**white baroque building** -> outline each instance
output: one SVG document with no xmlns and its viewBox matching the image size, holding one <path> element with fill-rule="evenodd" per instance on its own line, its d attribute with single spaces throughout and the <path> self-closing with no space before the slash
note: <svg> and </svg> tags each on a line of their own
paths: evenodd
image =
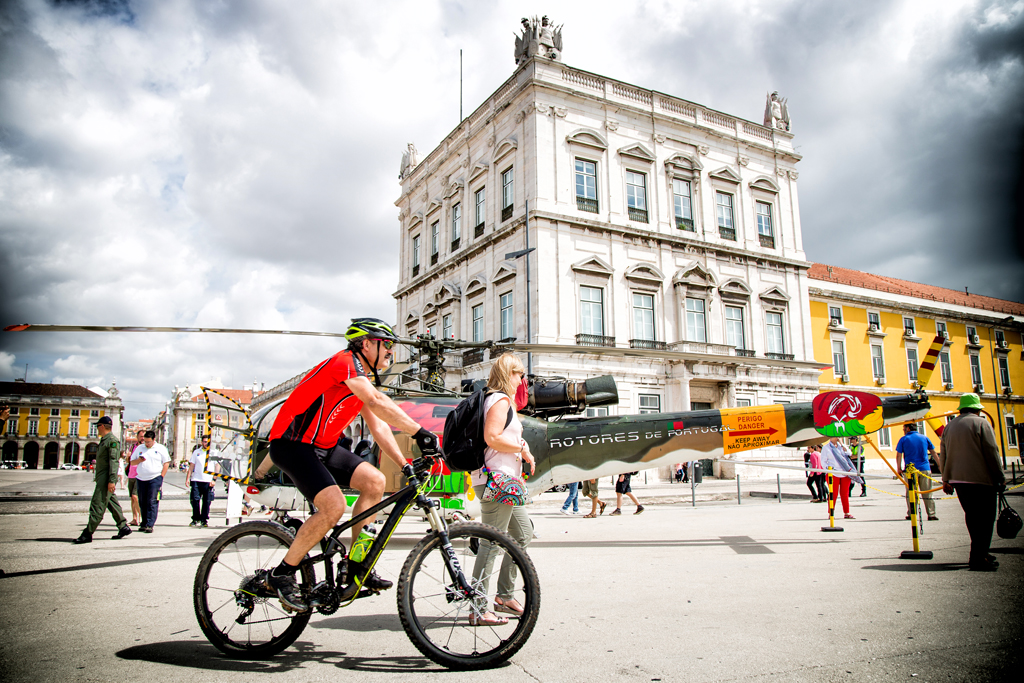
<svg viewBox="0 0 1024 683">
<path fill-rule="evenodd" d="M 538 56 L 522 61 L 513 75 L 421 161 L 412 146 L 403 159 L 399 200 L 401 267 L 396 297 L 399 331 L 470 340 L 516 338 L 521 342 L 563 346 L 574 353 L 533 353 L 533 373 L 578 379 L 612 373 L 618 382 L 620 401 L 610 413 L 664 412 L 811 400 L 817 394 L 820 363 L 814 362 L 808 298 L 807 261 L 803 252 L 792 133 L 730 116 L 688 101 L 568 67 L 561 62 Z M 449 360 L 448 385 L 487 375 L 490 358 L 473 351 Z M 630 357 L 629 349 L 660 350 L 658 357 Z M 528 246 L 535 250 L 524 258 L 507 256 Z"/>
</svg>

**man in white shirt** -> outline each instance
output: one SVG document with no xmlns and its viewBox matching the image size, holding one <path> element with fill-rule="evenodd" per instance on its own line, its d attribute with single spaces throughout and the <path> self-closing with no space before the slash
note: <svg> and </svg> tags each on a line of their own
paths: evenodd
<svg viewBox="0 0 1024 683">
<path fill-rule="evenodd" d="M 210 507 L 214 496 L 213 484 L 213 476 L 206 471 L 207 456 L 210 445 L 210 437 L 208 433 L 201 437 L 201 443 L 192 451 L 186 475 L 186 485 L 191 487 L 190 497 L 193 514 L 190 527 L 208 527 Z"/>
<path fill-rule="evenodd" d="M 155 442 L 155 431 L 149 430 L 144 433 L 144 447 L 136 450 L 130 463 L 136 466 L 137 489 L 141 510 L 141 523 L 139 531 L 152 534 L 157 516 L 159 503 L 157 497 L 170 463 L 171 459 L 165 447 Z"/>
</svg>

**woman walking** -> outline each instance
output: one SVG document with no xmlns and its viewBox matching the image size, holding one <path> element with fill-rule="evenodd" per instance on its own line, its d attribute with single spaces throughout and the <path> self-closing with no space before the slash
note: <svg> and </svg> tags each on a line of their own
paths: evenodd
<svg viewBox="0 0 1024 683">
<path fill-rule="evenodd" d="M 850 457 L 850 452 L 840 441 L 838 437 L 833 437 L 823 446 L 821 456 L 823 469 L 832 468 L 833 484 L 832 499 L 833 511 L 837 495 L 841 497 L 845 519 L 855 519 L 850 513 L 849 494 L 852 482 L 862 483 L 863 479 L 857 475 L 857 470 Z"/>
<path fill-rule="evenodd" d="M 504 353 L 492 367 L 486 388 L 490 393 L 485 400 L 484 438 L 486 445 L 483 468 L 470 474 L 475 494 L 481 500 L 482 522 L 507 533 L 525 550 L 533 536 L 533 526 L 524 505 L 511 505 L 496 500 L 484 501 L 483 494 L 491 473 L 500 473 L 511 477 L 522 478 L 524 461 L 532 474 L 535 460 L 522 436 L 522 425 L 514 408 L 514 397 L 525 375 L 525 369 L 519 359 L 512 353 Z M 476 626 L 494 626 L 508 623 L 508 618 L 494 613 L 502 612 L 519 616 L 523 614 L 523 607 L 513 596 L 516 569 L 510 557 L 505 556 L 500 567 L 493 613 L 485 602 L 469 615 L 470 624 Z M 489 542 L 482 542 L 475 562 L 473 574 L 474 582 L 480 581 L 481 591 L 486 595 L 495 557 Z"/>
</svg>

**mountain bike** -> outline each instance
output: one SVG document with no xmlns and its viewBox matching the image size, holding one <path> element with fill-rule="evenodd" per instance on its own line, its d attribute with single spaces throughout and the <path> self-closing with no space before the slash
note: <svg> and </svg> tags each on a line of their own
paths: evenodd
<svg viewBox="0 0 1024 683">
<path fill-rule="evenodd" d="M 201 629 L 212 644 L 231 658 L 265 658 L 278 654 L 294 642 L 315 612 L 329 616 L 357 599 L 380 593 L 362 586 L 389 541 L 398 523 L 414 507 L 424 512 L 431 529 L 410 552 L 400 572 L 397 585 L 397 607 L 402 626 L 417 649 L 431 661 L 451 669 L 469 670 L 493 667 L 511 658 L 527 641 L 535 627 L 540 609 L 540 588 L 536 570 L 527 553 L 507 534 L 482 523 L 464 522 L 448 526 L 438 511 L 438 503 L 425 495 L 431 469 L 439 462 L 436 456 L 424 456 L 402 469 L 408 482 L 401 490 L 349 521 L 334 527 L 320 543 L 320 553 L 303 559 L 296 576 L 311 609 L 297 613 L 284 609 L 265 577 L 283 558 L 301 522 L 284 514 L 279 521 L 251 521 L 234 526 L 216 538 L 200 560 L 194 583 L 194 607 Z M 484 612 L 492 611 L 489 594 L 503 565 L 511 570 L 514 598 L 525 608 L 521 616 L 510 615 L 506 625 L 478 625 Z M 355 525 L 394 505 L 362 563 L 349 563 L 341 535 Z M 317 566 L 323 573 L 318 581 Z"/>
</svg>

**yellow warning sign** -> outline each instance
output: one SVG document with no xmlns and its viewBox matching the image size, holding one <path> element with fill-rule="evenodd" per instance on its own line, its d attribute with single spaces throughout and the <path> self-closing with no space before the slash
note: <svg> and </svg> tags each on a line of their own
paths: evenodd
<svg viewBox="0 0 1024 683">
<path fill-rule="evenodd" d="M 723 429 L 723 445 L 725 454 L 751 450 L 784 443 L 787 437 L 785 414 L 783 405 L 771 405 L 726 409 L 720 410 Z"/>
</svg>

